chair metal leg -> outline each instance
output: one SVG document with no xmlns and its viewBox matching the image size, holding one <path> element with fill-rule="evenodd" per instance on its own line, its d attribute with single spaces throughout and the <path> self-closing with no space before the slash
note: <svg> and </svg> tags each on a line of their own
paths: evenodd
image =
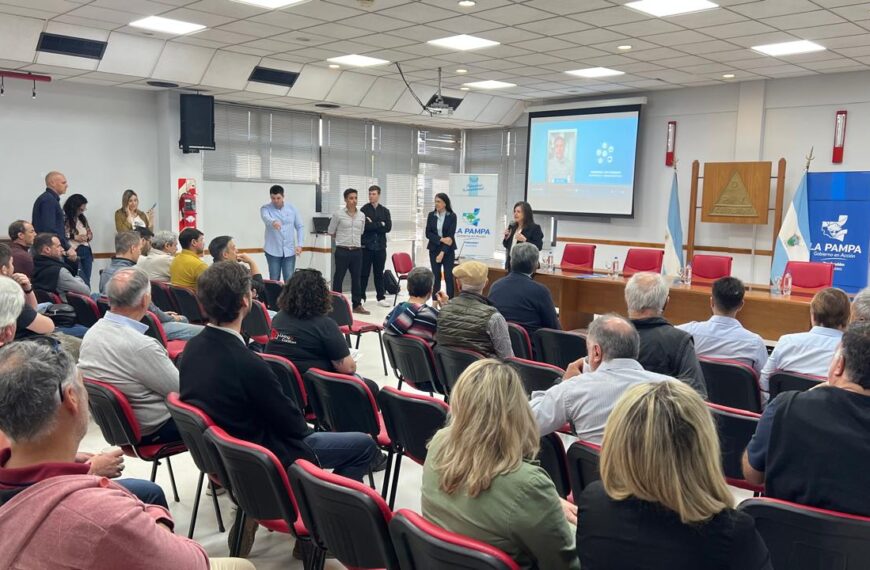
<svg viewBox="0 0 870 570">
<path fill-rule="evenodd" d="M 384 346 L 382 333 L 379 329 L 377 332 L 379 338 L 380 350 L 382 358 L 383 369 L 385 376 L 388 376 L 386 356 L 385 353 L 385 348 Z"/>
<path fill-rule="evenodd" d="M 373 471 L 369 469 L 368 476 L 369 482 L 369 486 L 373 489 L 377 489 L 374 482 L 373 475 Z"/>
<path fill-rule="evenodd" d="M 361 339 L 362 334 L 357 334 L 356 336 L 356 340 L 355 349 L 359 350 L 359 347 Z"/>
<path fill-rule="evenodd" d="M 212 491 L 212 499 L 219 530 L 221 533 L 225 532 L 225 528 L 223 522 L 220 508 L 217 496 L 217 490 L 213 482 L 214 481 L 209 480 L 209 486 Z"/>
<path fill-rule="evenodd" d="M 177 502 L 181 502 L 179 497 L 172 467 L 170 458 L 166 456 L 166 462 L 170 477 L 171 486 L 173 491 L 174 501 Z"/>
<path fill-rule="evenodd" d="M 390 496 L 388 504 L 392 510 L 395 503 L 395 499 L 397 490 L 400 471 L 401 462 L 403 457 L 403 451 L 401 448 L 396 455 L 395 465 L 395 469 L 393 473 L 392 487 L 390 491 Z"/>
<path fill-rule="evenodd" d="M 398 385 L 397 389 L 400 390 L 401 390 L 403 382 L 404 382 L 403 377 L 400 375 L 398 375 Z"/>
<path fill-rule="evenodd" d="M 189 527 L 188 538 L 192 539 L 198 514 L 198 510 L 204 477 L 204 473 L 200 472 L 197 485 Z"/>
<path fill-rule="evenodd" d="M 388 452 L 387 465 L 384 474 L 383 486 L 382 489 L 381 496 L 386 500 L 388 488 L 388 483 L 390 479 L 391 470 L 393 461 L 394 453 L 394 449 L 390 448 Z"/>
<path fill-rule="evenodd" d="M 240 552 L 244 531 L 245 523 L 247 516 L 245 512 L 240 509 L 237 512 L 236 516 L 242 518 L 239 522 L 237 535 L 231 549 L 230 556 L 233 557 L 238 557 L 238 553 Z"/>
<path fill-rule="evenodd" d="M 150 480 L 151 482 L 155 482 L 156 480 L 156 475 L 159 464 L 159 461 L 153 461 L 152 464 L 152 468 Z"/>
</svg>

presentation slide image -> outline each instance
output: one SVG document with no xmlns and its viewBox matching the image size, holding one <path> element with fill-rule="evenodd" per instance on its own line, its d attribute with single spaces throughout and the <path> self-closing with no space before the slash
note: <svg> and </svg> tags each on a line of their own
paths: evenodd
<svg viewBox="0 0 870 570">
<path fill-rule="evenodd" d="M 576 181 L 575 164 L 577 133 L 576 129 L 548 130 L 548 148 L 547 181 L 552 184 L 569 184 Z"/>
<path fill-rule="evenodd" d="M 543 184 L 541 185 L 530 185 L 528 189 L 528 200 L 536 210 L 547 211 L 564 211 L 566 206 L 572 204 L 582 205 L 582 211 L 578 207 L 576 211 L 591 212 L 602 214 L 627 215 L 631 214 L 631 209 L 632 188 L 621 185 L 575 185 Z"/>
</svg>

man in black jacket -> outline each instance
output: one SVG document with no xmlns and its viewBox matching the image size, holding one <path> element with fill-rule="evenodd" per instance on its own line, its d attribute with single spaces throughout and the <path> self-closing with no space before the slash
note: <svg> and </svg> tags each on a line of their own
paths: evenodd
<svg viewBox="0 0 870 570">
<path fill-rule="evenodd" d="M 531 243 L 519 243 L 512 248 L 510 273 L 493 284 L 490 289 L 489 300 L 509 322 L 514 322 L 523 326 L 530 335 L 541 328 L 561 329 L 550 291 L 543 285 L 534 281 L 533 277 L 538 265 L 539 249 Z"/>
<path fill-rule="evenodd" d="M 376 185 L 371 185 L 368 190 L 369 202 L 360 209 L 365 216 L 365 229 L 361 238 L 362 252 L 361 288 L 364 302 L 368 285 L 369 275 L 373 267 L 375 272 L 373 277 L 378 304 L 385 307 L 390 307 L 391 303 L 386 300 L 383 278 L 386 257 L 387 241 L 386 234 L 390 232 L 392 228 L 391 215 L 389 209 L 379 204 L 382 189 Z"/>
</svg>

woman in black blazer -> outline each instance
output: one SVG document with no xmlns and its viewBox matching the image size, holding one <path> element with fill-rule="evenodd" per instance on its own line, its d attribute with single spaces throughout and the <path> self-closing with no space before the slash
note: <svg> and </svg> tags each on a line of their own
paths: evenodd
<svg viewBox="0 0 870 570">
<path fill-rule="evenodd" d="M 457 224 L 457 218 L 452 209 L 449 197 L 444 193 L 437 193 L 435 197 L 435 209 L 428 215 L 425 234 L 428 240 L 427 248 L 429 251 L 430 265 L 435 278 L 433 290 L 433 298 L 441 288 L 441 272 L 443 267 L 446 290 L 448 297 L 452 298 L 454 294 L 453 270 L 456 250 L 455 235 Z"/>
<path fill-rule="evenodd" d="M 543 246 L 543 233 L 541 227 L 534 222 L 533 212 L 531 207 L 528 202 L 520 201 L 514 205 L 513 212 L 513 221 L 506 229 L 503 235 L 503 246 L 506 251 L 506 258 L 505 267 L 509 272 L 510 268 L 510 251 L 515 243 L 527 242 L 536 246 L 540 252 Z"/>
</svg>

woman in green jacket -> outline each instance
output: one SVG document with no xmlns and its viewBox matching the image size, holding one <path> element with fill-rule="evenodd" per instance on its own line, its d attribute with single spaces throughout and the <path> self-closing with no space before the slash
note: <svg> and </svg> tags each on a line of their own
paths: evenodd
<svg viewBox="0 0 870 570">
<path fill-rule="evenodd" d="M 506 552 L 524 569 L 559 570 L 577 570 L 579 565 L 574 546 L 574 531 L 568 517 L 576 524 L 576 508 L 560 499 L 552 482 L 546 473 L 534 460 L 538 453 L 540 435 L 519 377 L 513 368 L 492 358 L 473 363 L 460 377 L 451 393 L 451 410 L 448 424 L 433 437 L 424 467 L 422 494 L 422 512 L 426 519 L 448 530 L 485 542 Z"/>
</svg>

